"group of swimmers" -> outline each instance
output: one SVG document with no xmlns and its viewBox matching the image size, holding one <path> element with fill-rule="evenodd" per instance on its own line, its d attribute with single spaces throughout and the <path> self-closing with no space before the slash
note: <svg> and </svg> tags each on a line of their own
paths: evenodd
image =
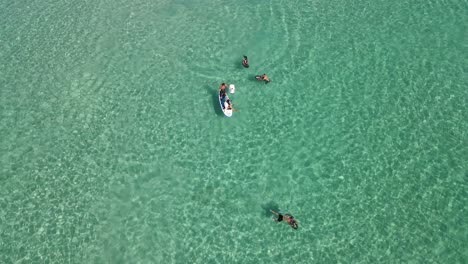
<svg viewBox="0 0 468 264">
<path fill-rule="evenodd" d="M 291 215 L 286 215 L 288 214 L 283 215 L 280 213 L 270 210 L 270 211 L 278 217 L 274 219 L 276 222 L 280 222 L 284 221 L 294 229 L 298 229 L 298 223 L 296 219 Z M 225 110 L 225 102 L 228 104 L 227 109 L 230 110 L 235 110 L 232 103 L 228 97 L 227 98 L 226 92 L 225 90 L 227 86 L 226 83 L 222 83 L 219 88 L 219 95 L 221 103 L 221 105 Z M 270 80 L 266 74 L 256 76 L 256 79 L 262 81 L 266 81 L 264 82 L 269 84 Z M 243 55 L 242 65 L 247 68 L 249 67 L 249 62 L 247 56 Z"/>
<path fill-rule="evenodd" d="M 234 110 L 232 102 L 228 98 L 226 95 L 226 94 L 225 90 L 227 86 L 226 83 L 222 83 L 220 86 L 219 91 L 219 95 L 221 103 L 221 105 L 225 110 L 225 106 L 224 103 L 227 102 L 228 104 L 227 109 L 230 110 Z M 269 83 L 270 81 L 269 77 L 265 74 L 261 75 L 256 76 L 256 79 L 260 81 L 265 81 L 265 83 Z M 249 66 L 248 56 L 243 55 L 242 65 L 246 68 L 250 67 Z"/>
<path fill-rule="evenodd" d="M 264 75 L 260 75 L 256 76 L 256 79 L 261 81 L 265 81 L 265 83 L 269 83 L 270 81 L 270 80 L 266 74 L 262 74 Z M 243 59 L 242 64 L 245 68 L 248 68 L 249 67 L 249 63 L 248 58 L 247 56 L 243 55 Z"/>
</svg>

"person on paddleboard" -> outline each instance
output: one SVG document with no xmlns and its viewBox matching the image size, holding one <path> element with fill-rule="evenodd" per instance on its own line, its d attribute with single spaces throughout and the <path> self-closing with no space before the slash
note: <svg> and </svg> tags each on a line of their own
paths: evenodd
<svg viewBox="0 0 468 264">
<path fill-rule="evenodd" d="M 219 91 L 223 91 L 224 93 L 224 91 L 227 86 L 225 83 L 223 83 L 221 84 L 219 89 L 221 90 Z"/>
<path fill-rule="evenodd" d="M 226 103 L 228 103 L 227 110 L 231 110 L 235 112 L 240 112 L 240 110 L 234 108 L 233 105 L 234 105 L 229 98 L 228 100 L 227 98 Z"/>
<path fill-rule="evenodd" d="M 272 210 L 269 210 L 278 217 L 276 218 L 278 219 L 273 219 L 277 222 L 279 222 L 286 221 L 293 229 L 297 229 L 298 227 L 298 223 L 296 219 L 291 215 L 283 215 L 279 213 Z"/>
<path fill-rule="evenodd" d="M 220 90 L 219 95 L 220 100 L 222 108 L 224 109 L 225 108 L 224 103 L 226 100 L 226 92 L 224 90 Z"/>
<path fill-rule="evenodd" d="M 225 101 L 229 104 L 228 105 L 227 109 L 230 110 L 236 110 L 233 108 L 233 104 L 229 98 L 228 100 Z"/>
</svg>

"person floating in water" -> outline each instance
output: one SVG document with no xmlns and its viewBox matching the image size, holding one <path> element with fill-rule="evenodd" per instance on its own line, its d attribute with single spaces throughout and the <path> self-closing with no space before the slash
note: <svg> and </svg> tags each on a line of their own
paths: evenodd
<svg viewBox="0 0 468 264">
<path fill-rule="evenodd" d="M 250 67 L 249 66 L 249 62 L 247 56 L 243 55 L 243 58 L 242 65 L 246 68 Z"/>
<path fill-rule="evenodd" d="M 264 73 L 265 74 L 261 75 L 261 80 L 265 81 L 265 83 L 269 83 L 270 81 L 270 80 L 266 74 Z"/>
<path fill-rule="evenodd" d="M 265 83 L 269 83 L 270 81 L 270 80 L 266 74 L 262 74 L 264 75 L 259 75 L 255 76 L 256 79 L 260 81 L 265 81 Z"/>
<path fill-rule="evenodd" d="M 272 210 L 269 210 L 279 218 L 273 220 L 277 221 L 275 222 L 279 222 L 286 221 L 293 229 L 297 229 L 298 227 L 298 223 L 296 219 L 291 215 L 283 215 Z"/>
</svg>

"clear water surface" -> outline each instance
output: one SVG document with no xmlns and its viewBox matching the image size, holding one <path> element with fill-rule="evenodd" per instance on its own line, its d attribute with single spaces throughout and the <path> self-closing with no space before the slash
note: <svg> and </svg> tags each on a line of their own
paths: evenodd
<svg viewBox="0 0 468 264">
<path fill-rule="evenodd" d="M 101 1 L 0 0 L 0 263 L 468 263 L 467 185 L 468 181 L 467 124 L 467 51 L 468 1 L 410 1 L 264 0 L 212 1 L 172 0 Z M 220 82 L 234 83 L 238 90 L 231 96 L 238 111 L 232 118 L 223 118 L 215 95 Z M 294 214 L 300 225 L 297 231 L 271 220 L 270 208 Z M 266 85 L 254 80 L 255 74 L 267 73 L 273 81 Z M 243 54 L 249 56 L 251 67 L 245 70 L 240 63 Z"/>
</svg>

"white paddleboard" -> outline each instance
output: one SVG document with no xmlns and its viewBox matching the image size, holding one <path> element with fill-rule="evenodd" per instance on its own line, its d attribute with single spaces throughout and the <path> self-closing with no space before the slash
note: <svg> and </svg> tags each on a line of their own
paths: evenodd
<svg viewBox="0 0 468 264">
<path fill-rule="evenodd" d="M 220 105 L 221 109 L 225 115 L 225 116 L 230 117 L 232 116 L 233 112 L 233 110 L 232 109 L 228 109 L 229 104 L 226 102 L 229 98 L 227 94 L 226 93 L 224 104 L 224 109 L 223 107 L 221 99 L 219 92 L 218 93 L 218 98 Z"/>
</svg>

